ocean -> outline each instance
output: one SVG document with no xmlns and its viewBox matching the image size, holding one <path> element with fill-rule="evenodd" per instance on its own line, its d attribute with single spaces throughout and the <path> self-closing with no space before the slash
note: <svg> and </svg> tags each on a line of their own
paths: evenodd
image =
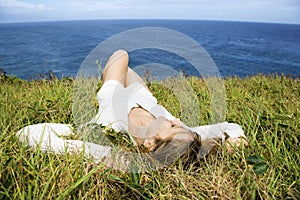
<svg viewBox="0 0 300 200">
<path fill-rule="evenodd" d="M 227 77 L 233 76 L 244 77 L 260 74 L 271 75 L 280 74 L 290 75 L 294 77 L 300 76 L 300 25 L 239 22 L 182 20 L 90 20 L 88 21 L 70 21 L 48 22 L 16 23 L 4 23 L 0 24 L 0 67 L 10 75 L 14 75 L 19 78 L 26 79 L 38 78 L 52 71 L 58 77 L 72 77 L 76 75 L 82 63 L 89 53 L 99 44 L 109 38 L 124 31 L 130 30 L 135 28 L 152 27 L 158 27 L 165 28 L 177 31 L 191 38 L 204 48 L 214 61 L 222 76 Z M 181 60 L 174 57 L 171 62 L 165 54 L 157 51 L 157 49 L 131 52 L 130 67 L 153 62 L 171 66 L 178 70 L 183 70 L 188 74 L 194 75 L 193 69 Z"/>
</svg>

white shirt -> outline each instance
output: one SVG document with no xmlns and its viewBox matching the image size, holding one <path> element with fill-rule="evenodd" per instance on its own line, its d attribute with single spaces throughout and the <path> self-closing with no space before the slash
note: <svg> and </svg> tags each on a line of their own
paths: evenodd
<svg viewBox="0 0 300 200">
<path fill-rule="evenodd" d="M 134 83 L 129 86 L 124 88 L 122 84 L 115 80 L 109 80 L 104 83 L 100 89 L 97 94 L 97 99 L 99 103 L 99 109 L 98 113 L 89 123 L 94 123 L 101 124 L 105 126 L 111 125 L 110 126 L 117 131 L 128 131 L 128 115 L 132 108 L 139 107 L 139 106 L 146 110 L 150 113 L 156 118 L 163 116 L 164 117 L 170 120 L 175 120 L 176 118 L 171 114 L 162 106 L 157 104 L 157 100 L 152 94 L 152 93 L 139 83 Z"/>
</svg>

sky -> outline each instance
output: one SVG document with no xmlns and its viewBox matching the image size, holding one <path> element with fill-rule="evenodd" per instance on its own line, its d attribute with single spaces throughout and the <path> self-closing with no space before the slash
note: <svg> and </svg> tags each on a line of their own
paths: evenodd
<svg viewBox="0 0 300 200">
<path fill-rule="evenodd" d="M 44 21 L 75 20 L 100 19 L 182 19 L 205 20 L 247 21 L 260 22 L 285 23 L 300 24 L 300 0 L 0 0 L 0 23 L 13 22 Z"/>
</svg>

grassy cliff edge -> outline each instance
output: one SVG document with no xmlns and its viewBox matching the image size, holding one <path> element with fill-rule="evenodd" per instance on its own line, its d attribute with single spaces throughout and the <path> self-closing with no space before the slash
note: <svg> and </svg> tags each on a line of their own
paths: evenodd
<svg viewBox="0 0 300 200">
<path fill-rule="evenodd" d="M 283 76 L 266 76 L 259 75 L 242 79 L 234 77 L 225 79 L 227 111 L 226 116 L 226 121 L 237 123 L 242 126 L 249 140 L 249 147 L 236 149 L 229 155 L 225 148 L 220 147 L 216 153 L 209 156 L 197 167 L 193 165 L 184 170 L 179 161 L 165 169 L 156 172 L 141 174 L 133 174 L 114 171 L 101 165 L 95 165 L 83 159 L 81 155 L 71 155 L 65 156 L 50 154 L 44 154 L 38 151 L 34 151 L 19 142 L 14 133 L 26 125 L 45 122 L 68 123 L 73 123 L 72 105 L 73 79 L 35 80 L 29 82 L 15 78 L 4 76 L 0 77 L 0 186 L 0 199 L 41 199 L 50 198 L 67 199 L 140 199 L 206 199 L 210 198 L 223 199 L 300 199 L 300 132 L 299 128 L 300 118 L 300 79 Z M 210 117 L 210 103 L 209 94 L 203 80 L 193 77 L 187 78 L 195 92 L 199 101 L 200 116 L 199 125 L 208 124 Z M 174 96 L 158 84 L 152 83 L 150 88 L 161 104 L 177 117 L 181 114 L 180 106 Z M 260 158 L 264 164 L 260 172 L 254 171 L 254 164 L 249 162 L 249 158 Z"/>
</svg>

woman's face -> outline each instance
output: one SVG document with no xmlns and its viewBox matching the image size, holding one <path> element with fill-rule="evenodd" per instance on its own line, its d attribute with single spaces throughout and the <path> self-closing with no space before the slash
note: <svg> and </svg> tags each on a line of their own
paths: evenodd
<svg viewBox="0 0 300 200">
<path fill-rule="evenodd" d="M 148 138 L 145 139 L 143 144 L 149 151 L 153 151 L 157 146 L 159 141 L 165 142 L 170 141 L 173 139 L 191 141 L 194 139 L 192 135 L 187 133 L 186 131 L 183 131 L 183 129 L 180 125 L 180 121 L 178 119 L 174 120 L 169 120 L 163 117 L 161 117 L 156 120 L 154 120 L 152 125 L 150 126 L 154 128 L 149 128 Z"/>
</svg>

